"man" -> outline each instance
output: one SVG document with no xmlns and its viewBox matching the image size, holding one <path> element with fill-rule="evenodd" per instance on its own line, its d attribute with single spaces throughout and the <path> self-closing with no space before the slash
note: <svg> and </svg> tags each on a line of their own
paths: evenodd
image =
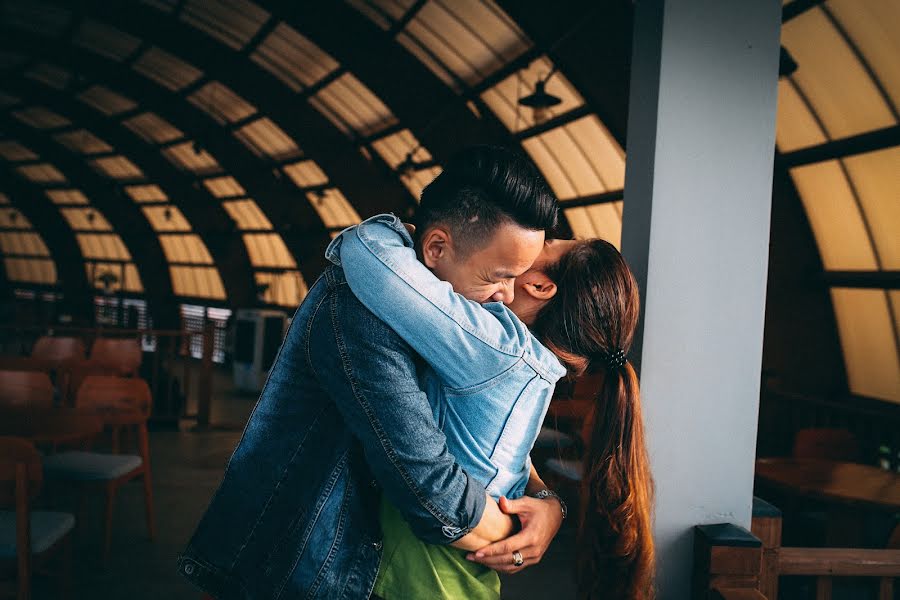
<svg viewBox="0 0 900 600">
<path fill-rule="evenodd" d="M 379 487 L 399 510 L 417 536 L 427 542 L 475 549 L 506 536 L 510 523 L 478 482 L 467 476 L 450 455 L 418 380 L 415 354 L 404 341 L 360 304 L 350 291 L 339 268 L 330 266 L 315 284 L 297 312 L 262 393 L 208 509 L 178 563 L 182 574 L 219 600 L 294 598 L 367 598 L 377 575 L 381 552 L 381 535 L 378 521 Z M 558 207 L 533 168 L 525 160 L 504 150 L 482 147 L 459 153 L 431 186 L 459 193 L 454 222 L 466 226 L 444 227 L 427 242 L 429 251 L 441 261 L 440 274 L 468 297 L 482 301 L 511 301 L 514 278 L 529 268 L 543 246 L 544 232 L 555 227 Z M 521 513 L 523 528 L 516 542 L 546 549 L 561 523 L 561 507 L 555 499 L 522 498 L 509 510 Z M 479 560 L 499 570 L 513 572 L 516 568 L 502 544 Z M 484 221 L 490 214 L 503 214 L 502 227 Z M 460 242 L 479 245 L 477 252 L 460 252 Z M 421 212 L 426 216 L 432 208 L 425 192 Z M 535 477 L 530 489 L 543 487 Z"/>
</svg>

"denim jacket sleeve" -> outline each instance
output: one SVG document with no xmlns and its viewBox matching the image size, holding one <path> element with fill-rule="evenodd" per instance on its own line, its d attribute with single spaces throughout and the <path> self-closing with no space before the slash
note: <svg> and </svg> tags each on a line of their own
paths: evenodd
<svg viewBox="0 0 900 600">
<path fill-rule="evenodd" d="M 329 246 L 325 256 L 342 267 L 351 290 L 367 308 L 389 325 L 427 361 L 447 385 L 454 388 L 464 388 L 482 383 L 506 370 L 519 359 L 529 338 L 527 329 L 510 310 L 501 303 L 480 304 L 455 293 L 449 283 L 440 280 L 417 259 L 412 239 L 399 219 L 392 215 L 378 215 L 342 232 Z"/>
</svg>

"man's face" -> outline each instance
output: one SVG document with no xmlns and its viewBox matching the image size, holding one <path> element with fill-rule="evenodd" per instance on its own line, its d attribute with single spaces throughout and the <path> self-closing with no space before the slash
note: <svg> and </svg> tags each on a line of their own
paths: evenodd
<svg viewBox="0 0 900 600">
<path fill-rule="evenodd" d="M 513 301 L 515 278 L 527 271 L 541 252 L 544 244 L 544 232 L 525 229 L 513 223 L 506 222 L 496 229 L 493 235 L 484 245 L 469 250 L 467 255 L 461 256 L 451 248 L 446 257 L 429 265 L 437 277 L 450 283 L 456 292 L 471 300 L 481 303 L 496 301 L 509 303 Z"/>
</svg>

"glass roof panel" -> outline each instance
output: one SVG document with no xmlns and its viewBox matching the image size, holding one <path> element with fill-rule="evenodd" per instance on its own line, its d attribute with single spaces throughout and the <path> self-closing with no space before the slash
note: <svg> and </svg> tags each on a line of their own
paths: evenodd
<svg viewBox="0 0 900 600">
<path fill-rule="evenodd" d="M 170 266 L 170 271 L 174 293 L 180 296 L 216 299 L 221 300 L 226 298 L 224 287 L 217 269 L 210 267 L 177 266 Z"/>
<path fill-rule="evenodd" d="M 49 256 L 49 251 L 43 240 L 39 234 L 33 232 L 19 231 L 4 231 L 0 233 L 0 248 L 4 254 L 27 256 Z"/>
<path fill-rule="evenodd" d="M 17 167 L 16 170 L 29 180 L 38 183 L 64 183 L 66 180 L 64 175 L 52 165 L 45 163 L 27 165 Z"/>
<path fill-rule="evenodd" d="M 843 160 L 867 218 L 883 270 L 900 270 L 900 145 L 889 149 L 851 156 Z"/>
<path fill-rule="evenodd" d="M 94 261 L 88 261 L 85 265 L 88 279 L 93 281 L 93 286 L 98 289 L 113 291 L 143 292 L 143 287 L 137 269 L 133 263 L 109 263 Z"/>
<path fill-rule="evenodd" d="M 838 161 L 833 160 L 792 169 L 790 172 L 798 191 L 810 222 L 826 270 L 877 270 L 877 264 L 865 225 L 846 178 Z"/>
<path fill-rule="evenodd" d="M 310 192 L 306 194 L 308 200 L 320 217 L 327 228 L 346 227 L 360 222 L 361 220 L 358 214 L 338 189 L 330 188 L 321 192 Z"/>
<path fill-rule="evenodd" d="M 102 214 L 93 208 L 61 208 L 60 211 L 72 229 L 79 231 L 112 231 L 112 227 Z"/>
<path fill-rule="evenodd" d="M 25 283 L 53 285 L 57 282 L 57 276 L 55 264 L 52 260 L 46 259 L 5 258 L 4 261 L 6 276 L 8 280 Z"/>
<path fill-rule="evenodd" d="M 5 160 L 13 162 L 20 161 L 34 160 L 38 159 L 38 155 L 25 146 L 14 140 L 4 140 L 0 142 L 0 154 Z"/>
<path fill-rule="evenodd" d="M 368 136 L 396 123 L 397 120 L 385 104 L 369 90 L 366 86 L 350 73 L 346 73 L 326 86 L 310 99 L 311 104 L 345 133 L 351 130 L 359 136 Z"/>
<path fill-rule="evenodd" d="M 331 72 L 338 68 L 339 64 L 334 59 L 305 37 L 286 24 L 280 23 L 264 40 L 251 55 L 251 59 L 279 79 L 294 91 L 298 91 L 317 82 Z"/>
<path fill-rule="evenodd" d="M 154 81 L 170 90 L 175 91 L 182 89 L 193 83 L 203 75 L 202 71 L 174 56 L 156 47 L 152 47 L 143 53 L 133 65 L 135 70 Z"/>
<path fill-rule="evenodd" d="M 323 185 L 328 181 L 327 177 L 314 161 L 310 160 L 305 160 L 283 167 L 283 171 L 288 175 L 297 186 L 302 188 Z"/>
<path fill-rule="evenodd" d="M 398 132 L 381 138 L 372 144 L 373 148 L 392 169 L 394 169 L 405 160 L 408 153 L 414 149 L 413 160 L 419 163 L 433 160 L 428 150 L 420 146 L 418 141 L 409 129 L 405 129 Z"/>
<path fill-rule="evenodd" d="M 209 191 L 213 195 L 218 198 L 241 196 L 247 195 L 244 189 L 232 176 L 223 176 L 204 180 L 203 184 Z"/>
<path fill-rule="evenodd" d="M 596 116 L 590 115 L 523 141 L 523 146 L 532 157 L 560 200 L 564 200 L 623 189 L 624 185 L 625 157 L 622 149 Z"/>
<path fill-rule="evenodd" d="M 410 173 L 401 173 L 400 178 L 402 182 L 410 192 L 417 202 L 420 202 L 422 190 L 442 172 L 442 168 L 438 166 L 417 170 Z"/>
<path fill-rule="evenodd" d="M 348 3 L 383 29 L 387 30 L 393 22 L 401 19 L 412 6 L 416 0 L 348 0 Z"/>
<path fill-rule="evenodd" d="M 174 263 L 201 264 L 212 264 L 213 260 L 206 247 L 197 234 L 165 234 L 158 237 L 168 261 Z"/>
<path fill-rule="evenodd" d="M 832 139 L 845 137 L 893 125 L 895 121 L 874 83 L 850 48 L 820 8 L 814 8 L 783 24 L 782 32 L 782 44 L 787 48 L 798 64 L 798 69 L 791 77 L 807 98 Z"/>
<path fill-rule="evenodd" d="M 46 63 L 40 62 L 29 68 L 25 72 L 25 76 L 55 89 L 60 90 L 65 88 L 71 80 L 72 76 L 70 72 L 60 67 Z"/>
<path fill-rule="evenodd" d="M 573 208 L 563 208 L 574 235 L 578 239 L 586 239 L 601 238 L 613 244 L 616 248 L 620 248 L 622 223 L 622 202 L 618 201 Z"/>
<path fill-rule="evenodd" d="M 107 58 L 120 62 L 135 52 L 140 44 L 140 39 L 110 26 L 90 19 L 85 19 L 78 29 L 73 39 L 74 44 L 90 50 Z"/>
<path fill-rule="evenodd" d="M 217 161 L 205 150 L 190 141 L 185 142 L 168 147 L 163 150 L 163 155 L 175 165 L 182 169 L 187 170 L 199 175 L 208 175 L 220 172 L 221 168 Z"/>
<path fill-rule="evenodd" d="M 110 178 L 118 180 L 126 180 L 140 178 L 144 177 L 142 171 L 128 159 L 123 156 L 110 156 L 89 161 L 89 163 L 94 169 Z"/>
<path fill-rule="evenodd" d="M 65 28 L 70 20 L 71 12 L 65 8 L 37 0 L 6 0 L 3 5 L 3 23 L 19 28 L 49 36 L 59 35 Z"/>
<path fill-rule="evenodd" d="M 54 204 L 63 205 L 85 205 L 89 203 L 87 198 L 80 190 L 74 189 L 69 189 L 67 190 L 61 189 L 55 190 L 47 190 L 45 193 Z"/>
<path fill-rule="evenodd" d="M 452 72 L 441 63 L 438 58 L 424 47 L 415 39 L 401 31 L 396 37 L 396 41 L 421 62 L 450 88 L 458 92 L 461 91 L 461 85 Z"/>
<path fill-rule="evenodd" d="M 54 138 L 57 142 L 74 152 L 87 155 L 92 154 L 110 153 L 114 150 L 111 146 L 85 129 L 80 129 L 55 135 Z"/>
<path fill-rule="evenodd" d="M 255 201 L 248 199 L 241 200 L 227 201 L 223 202 L 223 207 L 237 224 L 239 230 L 270 230 L 273 228 L 272 224 L 264 214 Z"/>
<path fill-rule="evenodd" d="M 133 185 L 125 187 L 125 191 L 136 203 L 142 203 L 163 202 L 169 199 L 160 187 L 150 184 L 145 185 Z"/>
<path fill-rule="evenodd" d="M 110 234 L 80 233 L 75 235 L 84 257 L 90 259 L 100 259 L 130 261 L 131 256 L 121 239 L 117 234 Z"/>
<path fill-rule="evenodd" d="M 144 113 L 123 121 L 123 124 L 147 142 L 160 144 L 170 142 L 184 137 L 183 133 L 168 122 L 152 112 Z"/>
<path fill-rule="evenodd" d="M 80 100 L 106 115 L 110 116 L 120 114 L 131 110 L 137 107 L 137 103 L 132 100 L 113 91 L 101 85 L 94 85 L 89 88 L 77 96 Z"/>
<path fill-rule="evenodd" d="M 889 314 L 887 296 L 884 290 L 832 288 L 831 292 L 851 393 L 900 403 L 900 358 L 898 358 L 894 326 Z"/>
<path fill-rule="evenodd" d="M 258 156 L 264 156 L 279 161 L 294 158 L 300 155 L 300 149 L 288 135 L 268 118 L 263 117 L 238 129 L 234 134 L 239 140 Z"/>
<path fill-rule="evenodd" d="M 257 109 L 229 88 L 218 82 L 214 81 L 205 85 L 188 97 L 188 101 L 195 105 L 221 124 L 239 121 L 255 113 Z"/>
<path fill-rule="evenodd" d="M 802 148 L 818 145 L 828 141 L 827 137 L 797 90 L 796 86 L 790 78 L 780 78 L 778 86 L 776 142 L 780 152 L 788 152 Z"/>
<path fill-rule="evenodd" d="M 19 110 L 12 113 L 15 118 L 32 127 L 39 129 L 52 129 L 72 124 L 69 120 L 47 109 L 40 107 L 31 107 Z"/>
<path fill-rule="evenodd" d="M 11 210 L 5 211 L 0 222 L 0 229 L 5 229 L 28 230 L 33 229 L 32 225 L 28 219 L 16 208 L 12 208 Z M 8 199 L 4 206 L 9 206 Z"/>
<path fill-rule="evenodd" d="M 269 18 L 269 13 L 253 3 L 245 0 L 187 0 L 180 14 L 181 19 L 222 42 L 233 49 L 238 50 L 247 44 Z"/>
<path fill-rule="evenodd" d="M 542 56 L 525 68 L 506 78 L 496 85 L 482 93 L 481 97 L 510 131 L 515 132 L 527 129 L 547 120 L 566 113 L 583 105 L 584 100 L 569 81 L 559 72 L 554 73 L 546 84 L 546 92 L 562 100 L 559 105 L 538 111 L 518 104 L 518 100 L 534 92 L 535 83 L 545 79 L 554 66 L 546 56 Z"/>
<path fill-rule="evenodd" d="M 146 205 L 142 207 L 143 212 L 153 229 L 158 232 L 169 232 L 190 231 L 191 227 L 181 211 L 176 206 L 170 205 Z"/>
<path fill-rule="evenodd" d="M 242 235 L 245 243 L 251 264 L 256 267 L 289 268 L 296 268 L 296 264 L 280 236 L 276 234 L 253 233 Z"/>
<path fill-rule="evenodd" d="M 292 270 L 281 273 L 263 272 L 256 272 L 254 276 L 257 284 L 265 284 L 269 286 L 263 295 L 263 300 L 267 303 L 296 308 L 307 294 L 307 287 L 300 273 Z"/>
</svg>

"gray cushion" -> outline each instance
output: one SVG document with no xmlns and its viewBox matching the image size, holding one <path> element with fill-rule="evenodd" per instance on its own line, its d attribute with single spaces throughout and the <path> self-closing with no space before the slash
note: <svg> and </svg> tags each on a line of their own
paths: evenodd
<svg viewBox="0 0 900 600">
<path fill-rule="evenodd" d="M 577 460 L 572 460 L 552 458 L 547 460 L 546 466 L 552 472 L 574 481 L 581 481 L 583 470 L 583 465 L 581 461 Z"/>
<path fill-rule="evenodd" d="M 45 457 L 42 462 L 45 475 L 48 479 L 61 479 L 86 481 L 95 480 L 111 480 L 128 473 L 141 466 L 142 460 L 140 456 L 132 455 L 117 455 L 101 453 L 78 451 L 67 451 Z"/>
<path fill-rule="evenodd" d="M 30 516 L 31 522 L 31 546 L 33 554 L 39 554 L 45 551 L 73 529 L 75 522 L 74 516 L 68 513 L 44 511 L 33 511 Z M 0 558 L 11 559 L 16 557 L 16 514 L 12 511 L 0 511 Z"/>
<path fill-rule="evenodd" d="M 542 427 L 535 442 L 534 446 L 538 448 L 567 448 L 574 446 L 574 441 L 571 436 L 554 429 L 546 427 Z"/>
</svg>

